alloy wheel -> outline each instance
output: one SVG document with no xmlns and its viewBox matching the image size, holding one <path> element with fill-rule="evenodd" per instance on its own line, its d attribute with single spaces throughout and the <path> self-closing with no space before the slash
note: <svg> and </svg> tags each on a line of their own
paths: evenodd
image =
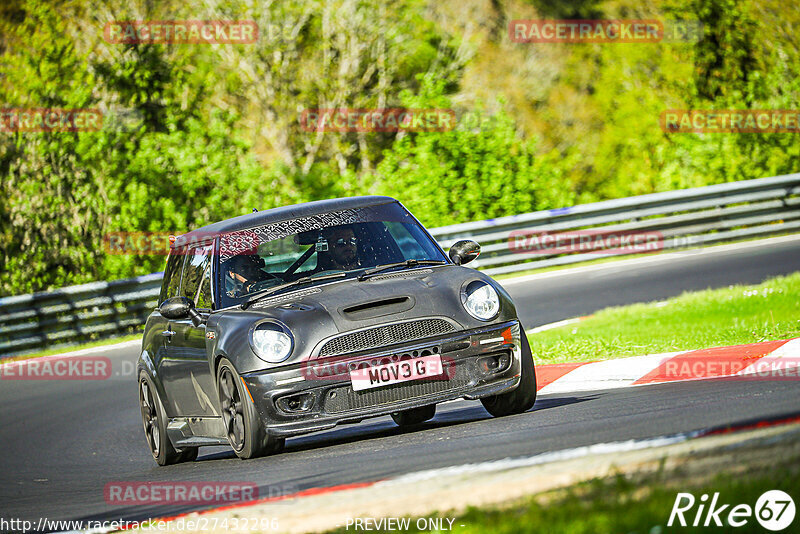
<svg viewBox="0 0 800 534">
<path fill-rule="evenodd" d="M 140 382 L 140 390 L 139 392 L 141 412 L 145 434 L 152 453 L 154 457 L 158 457 L 160 450 L 160 431 L 158 421 L 157 407 L 156 407 L 152 392 L 146 380 L 142 379 Z"/>
<path fill-rule="evenodd" d="M 230 369 L 224 368 L 221 374 L 219 388 L 219 394 L 223 420 L 231 446 L 237 451 L 241 451 L 244 446 L 245 435 L 244 408 L 240 393 L 235 381 L 235 379 Z"/>
</svg>

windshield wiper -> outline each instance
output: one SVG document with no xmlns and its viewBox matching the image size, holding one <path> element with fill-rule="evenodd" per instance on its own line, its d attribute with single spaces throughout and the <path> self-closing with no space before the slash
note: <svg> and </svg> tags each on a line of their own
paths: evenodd
<svg viewBox="0 0 800 534">
<path fill-rule="evenodd" d="M 265 290 L 249 298 L 248 300 L 241 304 L 241 309 L 246 309 L 254 303 L 264 298 L 281 290 L 296 286 L 312 283 L 313 282 L 345 277 L 347 273 L 345 272 L 340 272 L 317 276 L 306 276 L 287 283 L 282 284 Z"/>
<path fill-rule="evenodd" d="M 438 260 L 425 260 L 409 259 L 402 262 L 391 263 L 377 266 L 366 270 L 358 276 L 358 280 L 362 281 L 371 275 L 391 269 L 401 267 L 410 268 L 425 265 L 443 265 L 447 263 L 446 261 Z"/>
</svg>

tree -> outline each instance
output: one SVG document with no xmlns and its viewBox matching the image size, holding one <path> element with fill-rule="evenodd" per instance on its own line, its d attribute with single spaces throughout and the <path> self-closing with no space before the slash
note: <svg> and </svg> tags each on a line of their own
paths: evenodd
<svg viewBox="0 0 800 534">
<path fill-rule="evenodd" d="M 450 131 L 420 132 L 399 136 L 377 168 L 376 182 L 370 187 L 373 191 L 397 197 L 427 225 L 437 226 L 572 205 L 574 198 L 572 192 L 564 186 L 564 168 L 572 164 L 554 152 L 538 155 L 536 141 L 519 139 L 512 119 L 501 109 L 495 116 L 487 117 L 473 128 L 463 124 Z M 402 95 L 403 103 L 408 108 L 431 109 L 449 109 L 453 106 L 444 93 L 444 82 L 425 75 L 419 96 L 407 91 Z"/>
</svg>

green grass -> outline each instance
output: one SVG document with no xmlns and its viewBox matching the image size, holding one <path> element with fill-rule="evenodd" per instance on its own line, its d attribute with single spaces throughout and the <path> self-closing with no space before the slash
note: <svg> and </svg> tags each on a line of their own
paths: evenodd
<svg viewBox="0 0 800 534">
<path fill-rule="evenodd" d="M 798 469 L 795 465 L 747 477 L 736 477 L 726 474 L 718 475 L 710 482 L 698 487 L 683 483 L 677 488 L 674 480 L 666 481 L 662 475 L 646 482 L 632 480 L 622 475 L 606 480 L 594 480 L 548 495 L 530 498 L 511 508 L 471 508 L 453 522 L 454 530 L 460 534 L 497 533 L 612 534 L 628 533 L 711 532 L 761 533 L 767 531 L 751 516 L 746 525 L 736 528 L 725 524 L 728 512 L 734 506 L 742 503 L 754 508 L 760 495 L 769 490 L 779 489 L 796 496 Z M 731 504 L 720 516 L 723 527 L 692 527 L 701 494 L 712 495 L 719 491 L 718 505 Z M 678 492 L 692 492 L 697 500 L 691 511 L 684 514 L 688 527 L 681 527 L 676 521 L 671 528 L 666 526 Z M 704 513 L 700 525 L 706 519 Z"/>
<path fill-rule="evenodd" d="M 66 353 L 96 347 L 110 345 L 133 340 L 141 340 L 143 334 L 140 333 L 117 337 L 110 338 L 79 344 L 66 346 L 15 356 L 8 358 L 2 358 L 1 362 L 6 362 L 29 359 Z"/>
<path fill-rule="evenodd" d="M 597 360 L 728 345 L 733 345 L 796 337 L 800 336 L 800 272 L 788 276 L 773 278 L 761 284 L 748 286 L 738 285 L 723 289 L 692 292 L 658 303 L 639 304 L 602 310 L 590 318 L 568 326 L 529 335 L 534 361 L 539 364 Z"/>
<path fill-rule="evenodd" d="M 470 507 L 463 513 L 434 512 L 425 517 L 454 519 L 451 530 L 458 534 L 482 534 L 488 532 L 495 534 L 539 533 L 566 534 L 664 534 L 672 532 L 698 533 L 702 532 L 761 533 L 767 532 L 752 515 L 746 525 L 735 528 L 726 524 L 727 515 L 735 505 L 744 504 L 754 508 L 759 496 L 769 490 L 780 489 L 797 499 L 797 483 L 800 472 L 797 454 L 791 453 L 778 459 L 772 467 L 765 469 L 743 464 L 736 474 L 699 472 L 688 464 L 673 470 L 660 469 L 653 473 L 618 474 L 607 478 L 597 478 L 565 488 L 523 498 L 503 506 Z M 724 526 L 692 527 L 702 494 L 712 495 L 719 492 L 717 507 L 730 504 L 719 516 Z M 678 492 L 691 492 L 696 500 L 694 506 L 684 514 L 688 527 L 682 527 L 676 522 L 668 528 L 669 517 Z M 412 518 L 408 532 L 424 532 L 416 528 L 417 520 Z M 799 518 L 783 532 L 794 532 Z M 348 532 L 344 527 L 330 532 L 341 534 Z M 703 513 L 700 525 L 706 519 Z"/>
</svg>

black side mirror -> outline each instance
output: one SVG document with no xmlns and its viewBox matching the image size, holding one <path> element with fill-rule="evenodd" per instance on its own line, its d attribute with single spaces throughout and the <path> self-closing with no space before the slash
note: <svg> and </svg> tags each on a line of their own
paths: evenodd
<svg viewBox="0 0 800 534">
<path fill-rule="evenodd" d="M 164 318 L 175 320 L 190 317 L 194 326 L 199 326 L 204 323 L 202 316 L 196 310 L 193 301 L 184 296 L 176 296 L 166 299 L 159 307 L 159 311 Z"/>
<path fill-rule="evenodd" d="M 477 258 L 480 254 L 480 246 L 477 242 L 470 240 L 461 240 L 452 245 L 449 251 L 449 258 L 457 265 L 462 265 L 470 262 Z"/>
</svg>

